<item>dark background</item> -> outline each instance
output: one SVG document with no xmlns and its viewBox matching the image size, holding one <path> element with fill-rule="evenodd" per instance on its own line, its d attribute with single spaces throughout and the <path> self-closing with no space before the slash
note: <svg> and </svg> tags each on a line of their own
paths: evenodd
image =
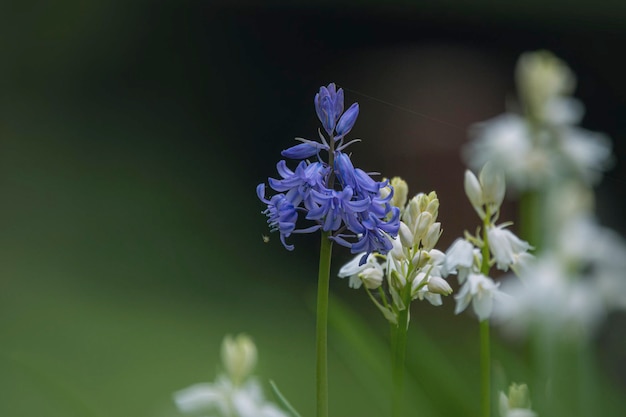
<svg viewBox="0 0 626 417">
<path fill-rule="evenodd" d="M 600 221 L 625 234 L 624 210 L 626 174 L 624 164 L 626 65 L 621 57 L 626 39 L 625 2 L 557 1 L 490 4 L 452 1 L 414 3 L 394 1 L 383 7 L 370 3 L 337 2 L 257 5 L 210 2 L 7 2 L 0 5 L 0 393 L 0 416 L 173 415 L 170 393 L 195 382 L 213 380 L 221 336 L 230 332 L 248 331 L 260 346 L 260 373 L 277 381 L 290 399 L 307 415 L 313 408 L 313 352 L 314 320 L 310 305 L 315 289 L 317 238 L 310 236 L 295 236 L 296 251 L 287 254 L 274 234 L 266 246 L 260 237 L 268 231 L 253 189 L 274 173 L 280 150 L 292 145 L 296 135 L 315 139 L 318 126 L 312 100 L 320 85 L 335 82 L 346 90 L 346 106 L 358 100 L 361 114 L 350 137 L 364 140 L 351 148 L 356 166 L 388 176 L 402 175 L 414 193 L 436 189 L 441 200 L 442 248 L 477 222 L 463 195 L 461 148 L 467 139 L 467 126 L 500 114 L 514 97 L 513 68 L 521 52 L 546 48 L 567 62 L 579 78 L 576 94 L 588 107 L 583 126 L 612 136 L 617 162 L 597 190 Z M 412 319 L 453 356 L 461 343 L 475 344 L 474 318 L 452 316 L 453 300 L 447 298 L 442 309 L 419 305 Z M 337 344 L 331 352 L 331 388 L 343 392 L 330 406 L 339 415 L 369 415 L 371 404 L 362 397 L 360 379 Z M 604 373 L 614 385 L 624 384 L 624 321 L 616 314 L 595 339 Z M 347 290 L 345 281 L 332 280 L 332 290 L 384 335 L 386 324 L 362 294 Z M 333 272 L 350 257 L 346 250 L 336 249 Z"/>
</svg>

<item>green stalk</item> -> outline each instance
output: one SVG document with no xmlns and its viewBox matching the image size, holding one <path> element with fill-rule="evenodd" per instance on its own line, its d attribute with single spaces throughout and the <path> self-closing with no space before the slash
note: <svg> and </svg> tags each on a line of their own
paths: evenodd
<svg viewBox="0 0 626 417">
<path fill-rule="evenodd" d="M 328 311 L 330 270 L 332 247 L 332 242 L 329 238 L 329 232 L 321 232 L 320 256 L 318 280 L 317 309 L 316 340 L 316 377 L 317 417 L 328 417 L 328 376 L 327 353 L 327 333 Z"/>
<path fill-rule="evenodd" d="M 398 323 L 395 332 L 395 336 L 393 346 L 392 374 L 393 384 L 392 417 L 400 417 L 402 414 L 404 395 L 404 383 L 405 365 L 407 338 L 409 318 L 410 296 L 411 287 L 408 283 L 402 295 L 405 308 L 398 313 Z"/>
<path fill-rule="evenodd" d="M 520 211 L 519 215 L 520 225 L 520 233 L 521 237 L 529 242 L 534 247 L 536 252 L 539 252 L 543 245 L 542 236 L 542 196 L 539 191 L 526 191 L 522 196 L 520 200 Z"/>
<path fill-rule="evenodd" d="M 491 410 L 491 401 L 490 394 L 491 388 L 490 349 L 490 335 L 489 320 L 486 319 L 480 322 L 480 350 L 481 382 L 481 408 L 483 417 L 490 417 Z"/>
<path fill-rule="evenodd" d="M 482 417 L 490 417 L 491 413 L 491 374 L 490 341 L 490 337 L 489 318 L 481 321 L 479 325 L 480 333 L 480 351 L 481 399 L 481 403 Z M 490 264 L 489 266 L 490 254 L 488 240 L 487 228 L 491 220 L 491 214 L 488 205 L 486 211 L 486 215 L 483 222 L 483 239 L 482 256 L 481 273 L 486 276 L 489 276 Z"/>
</svg>

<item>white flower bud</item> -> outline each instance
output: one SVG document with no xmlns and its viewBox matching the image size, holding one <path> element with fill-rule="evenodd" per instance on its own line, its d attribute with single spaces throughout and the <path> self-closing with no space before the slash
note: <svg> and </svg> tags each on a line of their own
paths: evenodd
<svg viewBox="0 0 626 417">
<path fill-rule="evenodd" d="M 473 207 L 482 219 L 485 215 L 482 207 L 484 203 L 482 191 L 481 186 L 476 176 L 470 171 L 466 170 L 465 172 L 464 185 L 465 192 L 469 200 Z"/>
<path fill-rule="evenodd" d="M 429 201 L 428 197 L 423 193 L 419 193 L 415 198 L 417 199 L 418 205 L 420 212 L 426 211 Z"/>
<path fill-rule="evenodd" d="M 222 361 L 226 371 L 233 383 L 237 385 L 242 384 L 252 372 L 256 365 L 257 357 L 257 352 L 256 347 L 251 339 L 246 334 L 241 334 L 234 338 L 228 334 L 224 339 L 222 343 L 221 352 Z"/>
<path fill-rule="evenodd" d="M 427 232 L 433 221 L 432 215 L 428 212 L 423 212 L 419 214 L 416 220 L 416 224 L 414 228 L 414 235 L 416 239 L 423 239 L 423 238 Z"/>
<path fill-rule="evenodd" d="M 399 273 L 396 269 L 390 269 L 390 272 L 388 276 L 389 280 L 390 288 L 398 289 L 399 290 L 403 288 L 406 284 L 406 277 L 405 277 Z"/>
<path fill-rule="evenodd" d="M 420 268 L 424 266 L 431 258 L 429 252 L 424 250 L 419 250 L 414 256 L 411 261 L 414 266 L 418 268 Z"/>
<path fill-rule="evenodd" d="M 509 396 L 505 395 L 501 390 L 499 397 L 499 409 L 501 417 L 536 417 L 536 413 L 531 410 L 531 404 L 527 384 L 512 384 L 509 388 Z"/>
<path fill-rule="evenodd" d="M 428 230 L 422 241 L 423 247 L 427 250 L 433 249 L 441 235 L 441 223 L 437 222 L 431 225 Z"/>
<path fill-rule="evenodd" d="M 494 205 L 494 209 L 497 211 L 502 203 L 504 198 L 506 189 L 505 182 L 505 178 L 503 172 L 499 169 L 492 162 L 487 162 L 483 167 L 479 175 L 479 180 L 482 191 L 483 204 L 489 204 Z"/>
<path fill-rule="evenodd" d="M 417 217 L 420 214 L 419 205 L 416 197 L 413 197 L 408 203 L 405 210 L 402 215 L 402 220 L 412 229 L 414 229 L 415 224 Z"/>
<path fill-rule="evenodd" d="M 404 210 L 408 197 L 408 185 L 401 177 L 395 177 L 390 180 L 390 184 L 394 190 L 394 194 L 391 201 L 391 204 L 396 207 L 400 208 L 400 210 Z"/>
<path fill-rule="evenodd" d="M 526 384 L 512 384 L 509 388 L 508 402 L 511 408 L 530 408 L 531 406 L 530 397 L 528 388 Z"/>
<path fill-rule="evenodd" d="M 365 287 L 369 289 L 377 289 L 382 283 L 384 275 L 384 272 L 380 264 L 376 263 L 371 266 L 365 269 L 359 273 L 359 277 L 362 281 Z"/>
<path fill-rule="evenodd" d="M 436 197 L 436 195 L 435 194 L 435 199 L 431 200 L 428 204 L 425 211 L 426 211 L 432 214 L 433 218 L 435 218 L 436 219 L 438 215 L 439 201 Z"/>
<path fill-rule="evenodd" d="M 414 238 L 413 234 L 409 228 L 405 223 L 401 221 L 400 223 L 400 227 L 398 233 L 399 238 L 400 238 L 403 247 L 411 248 L 414 244 Z"/>
<path fill-rule="evenodd" d="M 521 54 L 516 69 L 516 78 L 517 88 L 526 110 L 532 116 L 541 119 L 546 112 L 546 108 L 553 99 L 573 93 L 576 83 L 575 76 L 566 63 L 547 51 L 538 51 Z"/>
<path fill-rule="evenodd" d="M 429 280 L 427 286 L 429 291 L 436 294 L 446 295 L 450 295 L 453 291 L 451 287 L 446 280 L 440 277 L 432 276 Z"/>
</svg>

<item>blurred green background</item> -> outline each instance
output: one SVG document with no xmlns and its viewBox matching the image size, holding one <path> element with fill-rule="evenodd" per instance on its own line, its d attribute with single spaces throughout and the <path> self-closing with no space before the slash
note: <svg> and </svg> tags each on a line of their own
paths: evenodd
<svg viewBox="0 0 626 417">
<path fill-rule="evenodd" d="M 314 317 L 311 306 L 315 290 L 317 239 L 296 236 L 294 253 L 285 252 L 274 234 L 267 245 L 261 241 L 267 229 L 254 188 L 274 173 L 280 150 L 291 145 L 293 136 L 315 137 L 317 126 L 312 99 L 319 86 L 333 81 L 345 88 L 347 104 L 359 100 L 361 112 L 352 136 L 364 139 L 353 147 L 355 163 L 367 170 L 406 177 L 413 192 L 437 190 L 441 198 L 442 250 L 466 228 L 473 229 L 476 221 L 462 193 L 460 152 L 469 124 L 500 114 L 513 93 L 513 66 L 521 51 L 548 48 L 569 63 L 580 79 L 577 95 L 589 107 L 584 126 L 613 136 L 618 162 L 598 190 L 598 208 L 602 221 L 624 233 L 624 182 L 626 67 L 619 57 L 626 39 L 626 7 L 623 2 L 519 2 L 495 7 L 485 1 L 451 1 L 415 3 L 396 1 L 382 7 L 347 2 L 255 5 L 196 1 L 64 2 L 2 2 L 0 11 L 0 416 L 111 416 L 156 417 L 177 415 L 171 400 L 172 392 L 216 376 L 220 340 L 226 333 L 248 332 L 257 343 L 261 356 L 258 375 L 275 380 L 289 400 L 307 416 L 314 410 Z M 409 359 L 415 378 L 411 403 L 428 415 L 469 415 L 477 409 L 477 325 L 470 315 L 453 316 L 453 299 L 446 299 L 442 309 L 420 304 L 413 312 Z M 331 328 L 331 413 L 339 417 L 386 415 L 387 325 L 362 293 L 348 290 L 346 281 L 332 280 L 334 318 Z M 593 341 L 602 378 L 608 385 L 605 415 L 619 415 L 626 386 L 624 315 L 612 315 Z M 503 383 L 524 379 L 527 359 L 524 343 L 497 339 L 494 347 Z M 333 272 L 351 256 L 339 247 L 334 258 Z M 361 342 L 370 331 L 375 339 Z"/>
</svg>

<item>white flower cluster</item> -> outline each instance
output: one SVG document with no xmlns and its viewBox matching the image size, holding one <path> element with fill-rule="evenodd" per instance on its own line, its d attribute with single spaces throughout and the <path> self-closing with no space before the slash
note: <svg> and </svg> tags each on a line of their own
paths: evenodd
<svg viewBox="0 0 626 417">
<path fill-rule="evenodd" d="M 390 180 L 394 190 L 393 204 L 401 209 L 402 213 L 398 238 L 392 239 L 393 249 L 386 255 L 375 253 L 368 256 L 365 263 L 358 264 L 364 254 L 359 254 L 340 269 L 338 276 L 342 278 L 349 277 L 349 285 L 353 288 L 365 286 L 372 300 L 390 322 L 397 324 L 398 312 L 406 309 L 413 299 L 426 299 L 432 304 L 437 306 L 442 304 L 441 295 L 449 295 L 453 290 L 444 278 L 443 270 L 445 255 L 440 251 L 434 248 L 441 234 L 441 224 L 437 221 L 439 201 L 435 192 L 416 194 L 407 204 L 408 187 L 404 181 L 397 177 Z M 385 282 L 390 296 L 389 302 L 381 287 Z M 378 290 L 381 297 L 380 301 L 371 294 L 371 290 Z"/>
<path fill-rule="evenodd" d="M 608 312 L 614 309 L 626 309 L 626 281 L 624 274 L 626 267 L 626 244 L 621 237 L 611 230 L 599 225 L 591 213 L 581 210 L 561 219 L 555 236 L 543 253 L 522 272 L 519 280 L 505 279 L 502 288 L 513 296 L 511 302 L 498 307 L 497 318 L 511 334 L 524 333 L 528 326 L 533 324 L 540 325 L 553 334 L 566 332 L 577 337 L 591 335 Z M 570 194 L 579 192 L 572 186 L 561 190 L 561 196 L 570 196 L 570 201 L 574 201 L 577 196 Z"/>
<path fill-rule="evenodd" d="M 564 62 L 545 51 L 522 54 L 516 68 L 516 81 L 522 110 L 521 114 L 507 113 L 474 128 L 474 139 L 465 150 L 469 165 L 476 166 L 487 162 L 506 173 L 507 179 L 520 191 L 533 191 L 534 204 L 530 229 L 541 250 L 535 262 L 529 262 L 516 239 L 505 236 L 505 230 L 490 229 L 489 243 L 496 259 L 506 260 L 491 243 L 513 256 L 512 267 L 521 280 L 504 278 L 502 289 L 511 295 L 510 301 L 500 305 L 495 314 L 506 330 L 520 334 L 530 326 L 540 326 L 552 334 L 589 335 L 611 309 L 626 308 L 626 280 L 623 272 L 626 268 L 626 243 L 613 232 L 599 225 L 593 214 L 593 193 L 590 187 L 601 179 L 601 174 L 612 162 L 610 140 L 604 135 L 587 131 L 576 126 L 583 113 L 583 105 L 571 96 L 576 83 L 574 75 Z M 496 243 L 508 239 L 510 249 L 506 244 Z M 520 262 L 525 268 L 515 267 Z"/>
<path fill-rule="evenodd" d="M 275 405 L 264 398 L 261 386 L 257 380 L 251 377 L 257 358 L 256 347 L 250 338 L 244 335 L 239 335 L 235 338 L 226 336 L 222 344 L 221 350 L 222 362 L 226 373 L 219 375 L 214 383 L 198 383 L 175 393 L 174 400 L 179 410 L 185 414 L 202 415 L 214 417 L 287 417 L 287 415 Z"/>
<path fill-rule="evenodd" d="M 523 54 L 519 60 L 516 72 L 517 85 L 523 110 L 522 114 L 509 112 L 474 126 L 470 132 L 474 139 L 463 152 L 470 167 L 477 170 L 489 160 L 505 173 L 508 182 L 518 191 L 541 189 L 553 179 L 569 176 L 578 178 L 589 185 L 596 183 L 604 170 L 611 165 L 611 148 L 609 139 L 603 134 L 589 131 L 576 126 L 581 120 L 584 110 L 583 105 L 571 96 L 576 83 L 575 77 L 567 65 L 550 53 L 545 51 Z"/>
<path fill-rule="evenodd" d="M 498 289 L 499 285 L 487 273 L 494 263 L 498 269 L 505 271 L 510 268 L 516 272 L 526 268 L 532 257 L 527 251 L 532 248 L 528 243 L 520 239 L 506 228 L 510 223 L 495 225 L 505 193 L 504 175 L 491 164 L 486 164 L 481 171 L 478 179 L 469 169 L 465 174 L 465 190 L 469 200 L 483 222 L 482 235 L 471 236 L 466 232 L 466 237 L 457 239 L 446 252 L 443 272 L 456 274 L 461 288 L 455 296 L 456 304 L 455 314 L 464 311 L 471 302 L 473 309 L 480 321 L 488 319 L 493 312 L 493 302 L 507 298 L 505 294 Z"/>
</svg>

